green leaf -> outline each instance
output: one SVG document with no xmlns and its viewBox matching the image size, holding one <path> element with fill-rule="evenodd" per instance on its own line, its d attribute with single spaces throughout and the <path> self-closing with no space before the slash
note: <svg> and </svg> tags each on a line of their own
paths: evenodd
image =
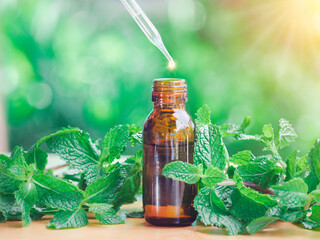
<svg viewBox="0 0 320 240">
<path fill-rule="evenodd" d="M 47 158 L 48 156 L 46 152 L 40 148 L 39 148 L 37 144 L 36 144 L 31 148 L 30 148 L 28 152 L 25 155 L 26 162 L 29 164 L 35 164 L 36 168 L 41 171 L 42 171 L 45 169 L 47 162 Z"/>
<path fill-rule="evenodd" d="M 26 180 L 28 175 L 29 174 L 33 172 L 32 166 L 27 165 L 27 164 L 24 157 L 24 152 L 22 148 L 20 147 L 15 147 L 12 153 L 11 157 L 12 161 L 9 167 L 8 168 L 8 172 L 15 178 L 21 180 Z"/>
<path fill-rule="evenodd" d="M 96 203 L 94 204 L 89 204 L 89 212 L 93 212 L 95 215 L 95 216 L 101 223 L 110 225 L 113 224 L 121 224 L 125 222 L 119 217 L 117 215 L 115 211 L 112 207 L 112 205 L 102 203 L 98 204 Z"/>
<path fill-rule="evenodd" d="M 191 184 L 197 183 L 202 175 L 202 172 L 200 168 L 192 164 L 180 161 L 175 161 L 165 165 L 163 169 L 162 173 L 165 177 L 184 182 Z"/>
<path fill-rule="evenodd" d="M 307 219 L 302 222 L 304 226 L 308 229 L 312 229 L 320 227 L 320 205 L 313 205 L 311 209 L 312 211 L 312 212 L 311 216 L 307 218 Z"/>
<path fill-rule="evenodd" d="M 9 173 L 5 166 L 1 163 L 0 164 L 0 192 L 7 193 L 14 193 L 15 191 L 19 189 L 19 187 L 22 182 L 22 181 L 15 178 Z"/>
<path fill-rule="evenodd" d="M 244 164 L 250 162 L 254 160 L 255 158 L 251 151 L 247 150 L 245 150 L 240 152 L 239 152 L 232 156 L 229 160 L 230 162 L 235 164 L 238 165 Z"/>
<path fill-rule="evenodd" d="M 39 198 L 39 202 L 53 208 L 56 208 L 64 210 L 72 210 L 77 209 L 83 199 L 83 195 L 82 191 L 72 184 L 51 176 L 43 174 L 37 174 L 33 176 L 33 181 L 35 184 L 38 192 Z"/>
<path fill-rule="evenodd" d="M 291 222 L 295 222 L 302 218 L 306 216 L 307 212 L 302 210 L 289 209 L 285 208 L 283 210 L 282 208 L 281 214 L 279 216 L 280 219 L 284 221 Z"/>
<path fill-rule="evenodd" d="M 286 120 L 282 118 L 282 119 L 279 120 L 279 123 L 278 132 L 276 136 L 276 144 L 280 149 L 289 145 L 293 142 L 294 142 L 297 137 L 297 135 L 294 130 L 291 124 Z"/>
<path fill-rule="evenodd" d="M 250 188 L 245 187 L 240 176 L 236 171 L 233 178 L 233 179 L 236 184 L 237 187 L 241 193 L 243 195 L 255 201 L 256 202 L 261 204 L 269 208 L 273 207 L 277 205 L 277 201 L 271 198 L 269 195 L 265 194 L 261 194 L 254 190 Z"/>
<path fill-rule="evenodd" d="M 275 192 L 275 194 L 279 196 L 280 201 L 280 205 L 285 207 L 292 208 L 303 207 L 307 204 L 309 199 L 307 194 L 308 190 L 308 187 L 306 183 L 300 178 L 296 178 L 289 181 L 282 184 L 283 185 L 278 185 L 272 186 L 272 188 Z"/>
<path fill-rule="evenodd" d="M 296 169 L 297 171 L 296 167 L 297 151 L 295 151 L 288 156 L 286 164 L 287 164 L 286 175 L 286 181 L 287 181 L 294 178 L 296 174 Z"/>
<path fill-rule="evenodd" d="M 247 229 L 248 233 L 253 234 L 259 231 L 271 223 L 272 223 L 278 220 L 278 218 L 276 217 L 262 217 L 257 219 L 256 219 L 251 222 L 247 227 Z"/>
<path fill-rule="evenodd" d="M 106 177 L 98 179 L 97 181 L 93 183 L 88 186 L 87 187 L 85 191 L 85 201 L 89 203 L 101 203 L 112 204 L 113 202 L 117 197 L 121 188 L 122 187 L 125 180 L 125 178 L 122 173 L 121 168 L 121 167 L 117 166 L 113 171 L 109 173 Z"/>
<path fill-rule="evenodd" d="M 283 172 L 282 168 L 278 166 L 274 163 L 270 161 L 266 161 L 268 162 L 251 162 L 238 166 L 238 167 L 236 171 L 241 177 L 245 182 L 249 182 L 254 183 L 258 185 L 262 188 L 267 188 L 269 183 L 276 174 L 279 174 Z"/>
<path fill-rule="evenodd" d="M 214 189 L 217 196 L 222 200 L 226 207 L 226 208 L 231 209 L 232 203 L 231 197 L 234 190 L 236 189 L 234 185 L 230 186 L 215 186 Z"/>
<path fill-rule="evenodd" d="M 17 203 L 13 194 L 6 194 L 0 193 L 0 210 L 2 213 L 6 218 L 13 217 L 20 217 L 21 215 L 21 209 L 19 205 Z"/>
<path fill-rule="evenodd" d="M 245 221 L 250 221 L 253 219 L 259 218 L 265 215 L 268 210 L 268 208 L 264 205 L 255 201 L 254 199 L 248 197 L 243 194 L 241 194 L 239 190 L 235 189 L 232 194 L 231 196 L 232 202 L 231 213 L 239 219 L 241 219 Z"/>
<path fill-rule="evenodd" d="M 46 140 L 46 142 L 50 150 L 59 155 L 59 156 L 73 167 L 82 170 L 87 170 L 89 167 L 94 166 L 99 164 L 98 158 L 99 154 L 99 151 L 97 146 L 88 134 L 78 129 L 71 128 L 67 128 L 58 132 L 60 134 L 52 135 Z"/>
<path fill-rule="evenodd" d="M 209 106 L 206 104 L 199 108 L 196 114 L 197 118 L 196 117 L 196 122 L 197 128 L 204 127 L 202 126 L 209 125 L 211 123 L 211 119 L 210 118 L 211 112 Z"/>
<path fill-rule="evenodd" d="M 102 148 L 101 155 L 99 161 L 102 163 L 112 163 L 115 158 L 120 158 L 120 154 L 124 151 L 127 145 L 129 138 L 129 130 L 128 126 L 125 126 L 119 125 L 110 130 L 105 136 L 102 144 Z"/>
<path fill-rule="evenodd" d="M 114 206 L 117 207 L 121 206 L 123 204 L 128 204 L 132 203 L 136 201 L 136 197 L 135 196 L 138 192 L 141 184 L 142 166 L 141 167 L 142 154 L 141 152 L 137 152 L 135 156 L 129 158 L 124 162 L 121 164 L 120 169 L 121 174 L 125 180 L 121 187 L 117 196 L 113 203 Z"/>
<path fill-rule="evenodd" d="M 318 203 L 320 203 L 320 190 L 315 190 L 311 192 L 311 195 L 315 202 L 316 201 Z"/>
<path fill-rule="evenodd" d="M 8 167 L 10 165 L 11 161 L 10 157 L 7 156 L 3 154 L 0 154 L 0 164 L 1 164 L 6 167 Z"/>
<path fill-rule="evenodd" d="M 203 178 L 202 176 L 202 182 L 205 186 L 209 187 L 213 187 L 214 186 L 218 183 L 222 181 L 226 180 L 226 176 L 224 172 L 217 168 L 212 166 L 210 166 L 210 167 L 206 169 L 204 176 Z"/>
<path fill-rule="evenodd" d="M 238 234 L 242 232 L 244 227 L 242 223 L 233 217 L 231 214 L 226 212 L 221 209 L 221 201 L 218 205 L 215 201 L 211 201 L 211 195 L 213 190 L 207 187 L 205 187 L 200 190 L 194 201 L 194 206 L 197 211 L 200 218 L 202 222 L 206 225 L 212 225 L 216 226 L 221 227 L 225 226 L 230 235 L 234 235 Z"/>
<path fill-rule="evenodd" d="M 263 126 L 262 130 L 264 135 L 267 139 L 271 139 L 271 141 L 274 137 L 274 132 L 273 128 L 271 124 L 267 124 Z"/>
<path fill-rule="evenodd" d="M 308 162 L 310 170 L 310 172 L 306 179 L 305 180 L 308 185 L 309 189 L 309 193 L 310 192 L 316 189 L 316 187 L 320 182 L 320 139 L 317 139 L 314 145 L 311 149 L 308 156 Z"/>
<path fill-rule="evenodd" d="M 35 185 L 31 182 L 24 182 L 26 183 L 22 183 L 19 190 L 15 192 L 15 198 L 18 204 L 20 205 L 22 213 L 23 227 L 27 227 L 31 222 L 32 221 L 30 215 L 31 210 L 35 203 L 38 197 L 38 194 Z"/>
<path fill-rule="evenodd" d="M 137 126 L 134 124 L 130 125 L 127 125 L 129 129 L 129 140 L 131 143 L 133 147 L 138 144 L 142 144 L 142 128 L 138 126 Z"/>
<path fill-rule="evenodd" d="M 198 166 L 198 165 L 202 164 L 205 169 L 209 167 L 209 166 L 213 166 L 218 168 L 224 170 L 226 163 L 228 160 L 228 154 L 220 133 L 219 128 L 210 124 L 203 127 L 199 129 L 197 133 L 198 139 L 195 145 L 194 160 L 194 164 Z"/>
<path fill-rule="evenodd" d="M 243 121 L 241 125 L 233 124 L 224 124 L 220 126 L 220 130 L 222 137 L 235 136 L 239 135 L 240 134 L 244 134 L 245 129 L 250 126 L 251 118 L 250 116 L 246 116 Z"/>
<path fill-rule="evenodd" d="M 89 167 L 88 167 L 84 173 L 86 182 L 88 185 L 93 183 L 99 179 L 100 178 L 106 177 L 106 170 L 103 166 L 97 165 L 93 165 Z"/>
<path fill-rule="evenodd" d="M 48 228 L 57 229 L 69 229 L 82 227 L 87 225 L 88 223 L 88 219 L 85 211 L 82 207 L 78 207 L 78 208 L 72 211 L 60 211 L 55 214 L 53 218 L 47 225 Z"/>
</svg>

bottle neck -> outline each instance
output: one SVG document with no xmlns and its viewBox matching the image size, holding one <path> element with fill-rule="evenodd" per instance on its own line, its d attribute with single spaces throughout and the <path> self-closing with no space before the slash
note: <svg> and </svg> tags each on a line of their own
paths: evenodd
<svg viewBox="0 0 320 240">
<path fill-rule="evenodd" d="M 185 102 L 181 103 L 164 103 L 154 102 L 154 109 L 184 109 L 186 108 L 186 104 Z"/>
<path fill-rule="evenodd" d="M 157 109 L 185 109 L 185 105 L 187 101 L 188 96 L 187 93 L 187 88 L 186 81 L 183 79 L 156 79 L 153 83 L 152 100 L 154 103 L 154 108 Z"/>
</svg>

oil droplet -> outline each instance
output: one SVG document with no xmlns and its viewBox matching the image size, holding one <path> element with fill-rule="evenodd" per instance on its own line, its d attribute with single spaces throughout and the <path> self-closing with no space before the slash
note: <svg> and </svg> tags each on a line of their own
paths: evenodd
<svg viewBox="0 0 320 240">
<path fill-rule="evenodd" d="M 173 60 L 169 62 L 168 66 L 170 70 L 173 70 L 176 66 L 176 64 Z"/>
</svg>

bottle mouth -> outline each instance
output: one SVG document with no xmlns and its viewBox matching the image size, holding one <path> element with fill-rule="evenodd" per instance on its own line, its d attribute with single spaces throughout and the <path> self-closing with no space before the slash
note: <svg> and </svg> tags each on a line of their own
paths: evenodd
<svg viewBox="0 0 320 240">
<path fill-rule="evenodd" d="M 164 102 L 178 101 L 185 102 L 187 101 L 187 86 L 186 81 L 185 79 L 173 78 L 160 78 L 154 80 L 153 83 L 152 101 L 157 102 L 157 101 Z"/>
</svg>

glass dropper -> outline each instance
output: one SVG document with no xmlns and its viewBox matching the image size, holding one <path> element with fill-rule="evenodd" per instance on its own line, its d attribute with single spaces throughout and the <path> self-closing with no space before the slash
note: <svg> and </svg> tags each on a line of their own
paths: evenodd
<svg viewBox="0 0 320 240">
<path fill-rule="evenodd" d="M 175 67 L 175 63 L 173 59 L 167 50 L 158 31 L 140 7 L 136 2 L 135 0 L 121 0 L 122 3 L 136 22 L 147 37 L 150 41 L 152 43 L 164 54 L 167 59 L 169 63 L 168 65 L 170 69 L 176 68 Z"/>
</svg>

